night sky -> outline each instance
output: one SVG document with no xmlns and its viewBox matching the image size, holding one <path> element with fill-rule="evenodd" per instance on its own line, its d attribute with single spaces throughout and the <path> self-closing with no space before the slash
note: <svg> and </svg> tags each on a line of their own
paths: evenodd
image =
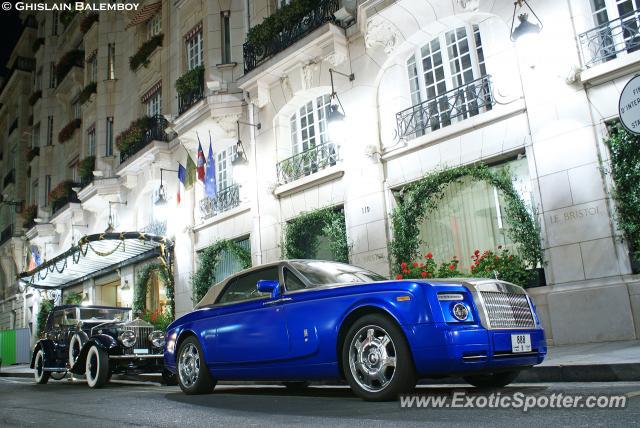
<svg viewBox="0 0 640 428">
<path fill-rule="evenodd" d="M 6 70 L 5 66 L 21 32 L 21 24 L 18 13 L 14 10 L 8 12 L 0 10 L 0 31 L 2 36 L 0 44 L 0 73 L 3 77 L 6 76 Z"/>
</svg>

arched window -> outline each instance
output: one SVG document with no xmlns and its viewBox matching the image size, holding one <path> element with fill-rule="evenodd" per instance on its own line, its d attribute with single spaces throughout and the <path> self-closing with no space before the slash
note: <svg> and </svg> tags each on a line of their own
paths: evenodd
<svg viewBox="0 0 640 428">
<path fill-rule="evenodd" d="M 406 62 L 412 107 L 398 113 L 398 120 L 400 137 L 409 139 L 418 137 L 430 131 L 445 127 L 456 121 L 460 121 L 490 109 L 493 103 L 488 75 L 486 71 L 484 54 L 478 25 L 469 25 L 456 28 L 443 33 L 416 50 Z"/>
</svg>

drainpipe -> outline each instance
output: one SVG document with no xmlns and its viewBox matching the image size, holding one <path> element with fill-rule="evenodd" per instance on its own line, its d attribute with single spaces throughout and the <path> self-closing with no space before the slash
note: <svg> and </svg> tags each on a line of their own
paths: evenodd
<svg viewBox="0 0 640 428">
<path fill-rule="evenodd" d="M 255 242 L 257 247 L 256 258 L 257 265 L 262 264 L 263 257 L 262 256 L 261 224 L 260 203 L 258 185 L 257 160 L 256 127 L 252 126 L 250 127 L 250 145 L 252 153 L 253 167 L 253 185 L 255 200 L 255 216 L 257 223 L 257 232 L 255 238 Z M 248 104 L 249 123 L 255 123 L 255 106 L 251 103 Z"/>
</svg>

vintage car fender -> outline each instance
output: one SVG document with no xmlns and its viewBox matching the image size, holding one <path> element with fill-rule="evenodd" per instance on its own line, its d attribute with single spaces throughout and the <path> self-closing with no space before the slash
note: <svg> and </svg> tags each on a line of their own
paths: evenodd
<svg viewBox="0 0 640 428">
<path fill-rule="evenodd" d="M 106 352 L 109 353 L 110 350 L 118 346 L 118 343 L 116 339 L 106 334 L 99 334 L 92 336 L 85 342 L 75 363 L 71 370 L 72 373 L 79 374 L 84 374 L 86 363 L 86 357 L 90 348 L 93 346 L 98 346 Z"/>
<path fill-rule="evenodd" d="M 35 362 L 35 358 L 37 353 L 41 348 L 44 352 L 44 363 L 45 367 L 57 367 L 55 359 L 55 344 L 49 339 L 42 339 L 37 342 L 34 348 L 30 365 L 30 368 L 34 369 Z"/>
</svg>

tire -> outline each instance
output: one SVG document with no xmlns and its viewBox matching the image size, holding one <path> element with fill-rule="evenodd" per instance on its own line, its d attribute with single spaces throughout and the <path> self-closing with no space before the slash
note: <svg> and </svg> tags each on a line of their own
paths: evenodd
<svg viewBox="0 0 640 428">
<path fill-rule="evenodd" d="M 34 376 L 36 384 L 46 384 L 49 380 L 50 376 L 49 372 L 44 371 L 44 351 L 41 349 L 39 349 L 36 355 L 34 362 Z"/>
<path fill-rule="evenodd" d="M 69 343 L 68 358 L 69 369 L 73 368 L 81 351 L 84 344 L 81 337 L 77 334 L 74 334 L 71 339 Z"/>
<path fill-rule="evenodd" d="M 190 336 L 181 343 L 178 353 L 177 363 L 178 383 L 182 391 L 186 394 L 191 395 L 212 393 L 216 383 L 212 380 L 211 375 L 205 363 L 202 350 L 198 341 L 195 337 Z"/>
<path fill-rule="evenodd" d="M 306 381 L 291 381 L 289 382 L 282 382 L 282 385 L 286 387 L 288 391 L 295 392 L 300 392 L 304 391 L 310 386 L 310 382 Z"/>
<path fill-rule="evenodd" d="M 513 382 L 521 371 L 517 370 L 511 371 L 501 372 L 482 375 L 467 376 L 462 378 L 468 383 L 479 388 L 498 388 L 503 387 Z"/>
<path fill-rule="evenodd" d="M 86 357 L 86 369 L 85 376 L 89 387 L 94 388 L 100 388 L 106 384 L 109 376 L 109 362 L 108 357 L 105 351 L 96 345 L 91 345 Z"/>
<path fill-rule="evenodd" d="M 166 386 L 174 386 L 178 385 L 178 378 L 177 374 L 175 374 L 166 369 L 163 369 L 162 374 L 163 384 Z"/>
<path fill-rule="evenodd" d="M 387 401 L 397 399 L 398 395 L 411 392 L 415 387 L 417 380 L 411 353 L 403 333 L 399 326 L 385 315 L 371 314 L 360 318 L 353 323 L 346 334 L 342 347 L 342 366 L 345 377 L 354 393 L 363 399 L 369 401 Z"/>
</svg>

